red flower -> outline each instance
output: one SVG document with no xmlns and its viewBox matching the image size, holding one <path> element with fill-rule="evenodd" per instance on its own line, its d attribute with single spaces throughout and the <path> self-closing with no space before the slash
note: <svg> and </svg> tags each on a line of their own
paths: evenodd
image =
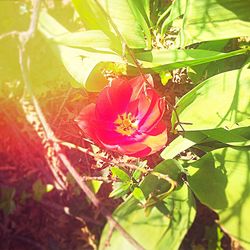
<svg viewBox="0 0 250 250">
<path fill-rule="evenodd" d="M 130 80 L 119 78 L 112 81 L 111 85 L 104 88 L 100 93 L 95 104 L 91 104 L 85 107 L 76 119 L 76 121 L 85 134 L 98 144 L 108 149 L 127 155 L 137 157 L 143 157 L 153 153 L 163 148 L 167 141 L 167 130 L 166 125 L 162 119 L 165 109 L 165 99 L 159 96 L 153 87 L 153 80 L 150 75 L 146 75 L 147 80 L 151 85 L 146 84 L 142 76 L 137 77 Z"/>
</svg>

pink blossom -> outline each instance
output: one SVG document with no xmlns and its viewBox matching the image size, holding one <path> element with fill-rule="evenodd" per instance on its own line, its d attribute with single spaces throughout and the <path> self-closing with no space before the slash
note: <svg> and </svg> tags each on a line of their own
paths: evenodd
<svg viewBox="0 0 250 250">
<path fill-rule="evenodd" d="M 110 86 L 106 86 L 100 93 L 95 104 L 93 103 L 83 108 L 76 120 L 78 126 L 82 129 L 86 136 L 90 138 L 101 147 L 127 155 L 135 157 L 143 157 L 154 153 L 163 148 L 167 141 L 167 130 L 166 125 L 162 118 L 164 114 L 166 104 L 164 98 L 161 98 L 153 87 L 153 80 L 150 74 L 144 77 L 140 76 L 129 80 L 124 78 L 114 79 Z M 145 81 L 146 77 L 147 83 Z"/>
</svg>

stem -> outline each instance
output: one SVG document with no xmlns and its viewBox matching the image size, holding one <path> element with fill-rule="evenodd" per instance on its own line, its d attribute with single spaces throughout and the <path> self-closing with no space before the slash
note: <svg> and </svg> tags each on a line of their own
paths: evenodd
<svg viewBox="0 0 250 250">
<path fill-rule="evenodd" d="M 149 169 L 141 168 L 131 164 L 126 164 L 125 167 L 127 167 L 131 169 L 140 171 L 145 174 L 151 174 L 155 176 L 160 179 L 163 179 L 169 182 L 171 186 L 171 189 L 175 188 L 177 185 L 176 181 L 175 181 L 172 179 L 167 175 L 157 172 L 152 169 Z"/>
</svg>

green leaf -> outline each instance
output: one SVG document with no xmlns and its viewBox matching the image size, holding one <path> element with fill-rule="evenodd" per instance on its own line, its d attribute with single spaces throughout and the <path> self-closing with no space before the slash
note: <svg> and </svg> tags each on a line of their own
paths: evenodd
<svg viewBox="0 0 250 250">
<path fill-rule="evenodd" d="M 161 73 L 160 71 L 159 77 L 160 75 L 162 85 L 165 86 L 167 85 L 168 81 L 172 79 L 173 78 L 172 74 L 168 71 L 162 71 Z"/>
<path fill-rule="evenodd" d="M 132 2 L 137 2 L 132 4 L 136 4 L 136 5 L 140 10 L 144 18 L 147 22 L 149 25 L 150 23 L 150 1 L 152 0 L 137 0 L 139 1 L 134 1 Z"/>
<path fill-rule="evenodd" d="M 140 62 L 142 67 L 148 69 L 152 69 L 157 72 L 160 72 L 164 70 L 170 70 L 184 67 L 188 66 L 192 66 L 214 61 L 227 58 L 246 53 L 249 49 L 242 49 L 226 53 L 221 53 L 221 52 L 205 50 L 193 49 L 179 50 L 181 49 L 154 49 L 151 51 L 141 52 L 135 53 L 136 59 Z M 130 62 L 133 66 L 132 60 L 130 58 Z"/>
<path fill-rule="evenodd" d="M 101 90 L 108 82 L 101 72 L 101 68 L 103 67 L 102 62 L 123 62 L 121 58 L 114 54 L 110 53 L 98 52 L 73 48 L 57 44 L 51 40 L 56 37 L 63 34 L 68 33 L 68 30 L 66 29 L 51 16 L 43 10 L 40 14 L 38 25 L 38 29 L 48 40 L 52 49 L 55 54 L 61 61 L 65 68 L 76 82 L 72 86 L 81 87 L 85 87 L 88 91 L 97 92 Z"/>
<path fill-rule="evenodd" d="M 129 47 L 134 48 L 145 48 L 145 41 L 143 32 L 139 22 L 143 23 L 142 22 L 142 16 L 138 21 L 135 17 L 133 12 L 130 7 L 128 0 L 122 0 L 118 1 L 114 0 L 105 0 L 99 1 L 102 7 L 106 11 L 106 15 L 94 0 L 72 0 L 75 6 L 85 24 L 87 29 L 96 29 L 103 30 L 107 35 L 111 36 L 110 31 L 113 29 L 108 20 L 108 15 L 116 26 L 119 32 L 126 41 Z M 136 11 L 137 19 L 140 12 Z M 117 36 L 116 32 L 113 30 L 113 35 Z"/>
<path fill-rule="evenodd" d="M 235 70 L 220 74 L 208 79 L 193 89 L 181 98 L 177 104 L 177 113 L 181 122 L 187 122 L 192 124 L 183 124 L 185 131 L 204 130 L 219 128 L 223 128 L 227 130 L 232 129 L 238 123 L 250 117 L 250 110 L 249 99 L 246 93 L 248 93 L 250 88 L 250 76 L 248 68 L 243 70 Z M 175 114 L 173 114 L 172 120 L 172 124 L 174 124 L 176 120 Z"/>
<path fill-rule="evenodd" d="M 144 180 L 140 186 L 141 187 L 146 198 L 153 192 L 157 192 L 156 196 L 157 195 L 164 193 L 168 191 L 170 187 L 170 183 L 165 180 L 161 179 L 154 175 L 148 174 L 150 175 L 146 176 Z M 178 161 L 171 159 L 160 162 L 154 169 L 154 172 L 157 172 L 168 175 L 170 178 L 177 181 L 182 170 L 182 168 Z"/>
<path fill-rule="evenodd" d="M 135 180 L 139 180 L 140 176 L 141 178 L 142 172 L 140 169 L 141 167 L 141 169 L 145 168 L 147 164 L 147 160 L 144 161 L 139 163 L 138 169 L 134 171 L 133 175 L 132 176 Z"/>
<path fill-rule="evenodd" d="M 128 0 L 129 5 L 137 21 L 140 25 L 144 32 L 147 39 L 147 49 L 151 49 L 152 46 L 152 42 L 151 33 L 149 25 L 149 21 L 146 11 L 147 13 L 147 9 L 149 2 L 150 1 L 139 0 L 135 1 L 131 0 Z"/>
<path fill-rule="evenodd" d="M 98 193 L 99 190 L 103 182 L 103 181 L 96 180 L 92 180 L 91 182 L 92 186 L 92 188 L 95 194 Z"/>
<path fill-rule="evenodd" d="M 84 25 L 87 29 L 102 30 L 106 33 L 110 34 L 110 27 L 108 22 L 107 17 L 102 11 L 96 3 L 95 0 L 72 0 L 73 3 L 75 8 L 79 14 L 81 18 L 84 23 Z"/>
<path fill-rule="evenodd" d="M 184 47 L 190 44 L 198 42 L 205 41 L 224 39 L 243 36 L 248 36 L 250 27 L 250 19 L 249 15 L 250 3 L 249 1 L 235 0 L 188 0 L 187 5 L 184 17 L 182 30 L 178 38 L 177 45 L 178 46 Z"/>
<path fill-rule="evenodd" d="M 130 181 L 130 177 L 126 172 L 121 169 L 117 167 L 111 167 L 110 169 L 113 175 L 113 176 L 118 177 L 121 181 L 125 182 L 129 182 Z"/>
<path fill-rule="evenodd" d="M 103 5 L 108 14 L 111 18 L 117 27 L 119 31 L 123 37 L 126 41 L 129 47 L 134 48 L 145 48 L 146 44 L 145 43 L 144 35 L 141 27 L 138 22 L 142 22 L 142 18 L 141 17 L 138 21 L 136 18 L 131 8 L 128 0 L 119 0 L 121 1 L 113 0 L 105 0 L 105 4 Z M 138 19 L 138 12 L 139 14 L 138 10 L 136 13 Z M 135 8 L 133 4 L 132 5 L 134 10 L 136 9 Z M 149 36 L 148 32 L 147 31 L 147 36 Z M 144 23 L 144 29 L 145 27 L 146 23 L 145 25 Z"/>
<path fill-rule="evenodd" d="M 166 245 L 170 249 L 178 249 L 180 244 L 188 229 L 191 225 L 195 216 L 195 201 L 187 186 L 183 185 L 181 188 L 171 193 L 168 197 L 163 200 L 165 206 L 163 212 L 170 211 L 170 216 L 167 216 L 157 209 L 153 208 L 149 216 L 146 218 L 144 209 L 139 205 L 139 201 L 132 195 L 122 204 L 117 208 L 113 215 L 126 230 L 132 236 L 146 249 L 166 249 Z M 144 180 L 140 187 L 146 199 L 152 193 L 161 194 L 169 190 L 170 184 L 164 180 L 152 175 L 148 175 Z M 169 175 L 172 179 L 177 180 L 181 171 L 178 161 L 173 160 L 167 160 L 155 167 L 154 171 Z M 114 231 L 110 242 L 111 244 L 110 249 L 119 249 L 124 250 L 133 248 L 117 231 Z M 109 225 L 107 224 L 102 234 L 100 246 L 100 250 L 104 245 L 109 233 Z M 158 207 L 162 210 L 162 205 Z"/>
<path fill-rule="evenodd" d="M 172 5 L 170 14 L 165 20 L 162 25 L 161 30 L 161 34 L 163 35 L 167 30 L 170 24 L 176 19 L 185 13 L 186 8 L 186 4 L 187 0 L 175 0 Z"/>
<path fill-rule="evenodd" d="M 249 215 L 250 205 L 250 198 L 249 194 L 250 190 L 250 174 L 249 170 L 250 162 L 250 156 L 249 149 L 239 150 L 228 148 L 224 149 L 219 149 L 207 154 L 197 161 L 189 164 L 188 171 L 189 174 L 187 178 L 191 188 L 201 202 L 217 212 L 219 215 L 219 223 L 225 231 L 238 240 L 245 249 L 250 249 L 249 233 L 250 229 L 250 219 Z"/>
<path fill-rule="evenodd" d="M 112 48 L 112 42 L 111 40 L 103 31 L 99 30 L 86 30 L 88 31 L 84 31 L 71 33 L 70 32 L 59 35 L 53 37 L 52 40 L 53 41 L 62 45 L 63 45 L 76 48 L 86 48 L 101 49 L 105 49 L 107 52 L 109 48 Z"/>
<path fill-rule="evenodd" d="M 135 187 L 132 193 L 135 198 L 139 201 L 144 204 L 146 201 L 143 191 L 138 187 Z"/>
<path fill-rule="evenodd" d="M 179 136 L 175 139 L 169 144 L 168 144 L 166 148 L 162 151 L 161 156 L 164 159 L 171 159 L 175 157 L 179 154 L 185 150 L 186 150 L 196 144 L 201 142 L 208 137 L 202 133 L 198 132 L 192 132 L 187 135 L 187 133 L 184 133 L 184 136 Z"/>
<path fill-rule="evenodd" d="M 7 187 L 1 187 L 0 192 L 0 209 L 2 209 L 5 214 L 8 215 L 14 212 L 14 211 L 16 207 L 14 197 L 16 192 L 15 188 Z"/>
<path fill-rule="evenodd" d="M 203 131 L 203 134 L 207 135 L 208 137 L 216 140 L 225 144 L 233 146 L 249 146 L 250 144 L 250 127 L 244 127 L 240 128 L 231 130 L 227 130 L 222 128 L 215 129 Z"/>
<path fill-rule="evenodd" d="M 195 201 L 187 187 L 185 186 L 174 192 L 167 198 L 164 201 L 166 207 L 170 212 L 171 216 L 166 216 L 157 209 L 153 209 L 149 216 L 145 217 L 143 209 L 133 209 L 128 215 L 126 207 L 120 207 L 114 214 L 114 216 L 118 221 L 126 230 L 133 237 L 146 249 L 165 250 L 167 248 L 172 250 L 179 249 L 182 240 L 193 221 L 195 216 Z M 110 250 L 117 249 L 125 250 L 133 248 L 127 240 L 116 231 L 114 231 L 110 241 Z M 109 225 L 107 224 L 102 234 L 100 245 L 100 250 L 104 245 L 109 233 Z"/>
<path fill-rule="evenodd" d="M 197 65 L 190 68 L 188 68 L 188 75 L 194 83 L 198 83 L 212 76 L 210 71 L 215 72 L 217 72 L 213 75 L 220 73 L 223 73 L 218 71 L 219 69 L 220 63 L 225 61 L 225 59 L 218 62 L 214 62 Z M 200 43 L 196 49 L 209 50 L 214 51 L 223 52 L 224 48 L 228 43 L 230 39 L 227 39 L 223 40 L 218 40 Z M 227 71 L 225 66 L 225 71 Z"/>
<path fill-rule="evenodd" d="M 243 122 L 236 125 L 230 130 L 228 130 L 221 128 L 212 129 L 208 130 L 196 131 L 186 131 L 180 136 L 176 138 L 162 151 L 161 156 L 164 159 L 172 159 L 185 150 L 186 150 L 195 145 L 198 145 L 198 148 L 204 150 L 206 146 L 206 152 L 215 149 L 222 147 L 233 146 L 250 146 L 250 133 L 249 118 Z"/>
<path fill-rule="evenodd" d="M 156 28 L 158 28 L 163 21 L 164 20 L 166 19 L 166 15 L 167 17 L 171 11 L 173 4 L 168 3 L 166 6 L 166 10 L 162 13 L 161 14 L 159 13 L 158 15 L 159 17 L 156 23 Z M 163 33 L 160 34 L 163 35 Z"/>
<path fill-rule="evenodd" d="M 34 200 L 39 202 L 39 200 L 40 202 L 43 196 L 46 192 L 46 187 L 39 178 L 35 183 L 34 182 L 32 186 L 33 194 L 33 198 Z"/>
<path fill-rule="evenodd" d="M 109 197 L 112 198 L 119 198 L 126 194 L 128 193 L 126 192 L 128 192 L 131 185 L 131 183 L 129 182 L 119 182 L 121 183 L 116 183 L 116 185 L 114 189 L 110 194 Z"/>
</svg>

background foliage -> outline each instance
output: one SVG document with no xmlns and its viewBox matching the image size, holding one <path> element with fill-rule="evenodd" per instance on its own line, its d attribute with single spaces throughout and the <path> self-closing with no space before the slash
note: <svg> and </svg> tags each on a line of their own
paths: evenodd
<svg viewBox="0 0 250 250">
<path fill-rule="evenodd" d="M 249 56 L 250 6 L 249 1 L 236 0 L 178 0 L 172 1 L 142 0 L 135 1 L 129 0 L 72 0 L 72 2 L 44 1 L 40 10 L 36 35 L 27 46 L 29 58 L 29 71 L 33 92 L 38 98 L 47 115 L 53 117 L 58 109 L 48 112 L 49 98 L 60 96 L 60 91 L 75 91 L 71 97 L 71 107 L 67 111 L 72 122 L 80 107 L 91 101 L 90 96 L 101 91 L 111 78 L 120 75 L 134 76 L 142 73 L 151 73 L 158 81 L 157 89 L 175 106 L 171 119 L 171 141 L 160 154 L 161 158 L 158 165 L 149 158 L 138 159 L 137 166 L 140 170 L 132 171 L 120 164 L 124 162 L 118 160 L 117 166 L 108 168 L 108 171 L 98 173 L 103 177 L 111 176 L 118 179 L 118 184 L 114 185 L 110 197 L 121 198 L 113 213 L 114 218 L 146 249 L 186 249 L 183 239 L 188 232 L 194 221 L 201 203 L 218 215 L 217 225 L 206 234 L 213 240 L 205 246 L 209 249 L 221 249 L 222 231 L 238 241 L 243 248 L 250 249 L 250 243 L 248 235 L 250 224 L 248 213 L 250 206 L 249 196 L 250 186 L 249 180 L 250 110 L 249 100 L 250 82 Z M 19 102 L 23 89 L 17 42 L 12 36 L 2 36 L 0 42 L 1 65 L 0 70 L 0 84 L 1 112 L 10 99 Z M 15 30 L 20 31 L 28 28 L 33 5 L 28 1 L 0 1 L 0 14 L 3 20 L 0 24 L 1 35 Z M 16 207 L 16 188 L 1 186 L 0 208 L 7 214 L 14 212 Z M 45 184 L 38 178 L 32 186 L 32 199 L 40 202 L 43 196 L 51 192 L 53 188 Z M 110 240 L 110 249 L 133 249 L 130 244 L 119 232 L 114 231 Z M 110 226 L 108 222 L 96 241 L 100 249 L 104 248 L 107 240 L 110 236 Z M 102 189 L 101 182 L 88 183 L 96 193 Z M 183 72 L 189 90 L 184 90 L 179 72 Z M 0 154 L 14 157 L 6 148 L 2 146 Z M 170 90 L 175 88 L 183 90 L 180 95 L 175 95 Z M 66 135 L 55 128 L 60 137 Z M 153 171 L 148 171 L 146 164 L 149 164 Z M 53 126 L 59 126 L 55 118 Z M 5 164 L 3 155 L 0 164 Z M 59 102 L 65 103 L 65 99 L 61 98 Z M 1 184 L 5 183 L 1 177 Z"/>
</svg>

